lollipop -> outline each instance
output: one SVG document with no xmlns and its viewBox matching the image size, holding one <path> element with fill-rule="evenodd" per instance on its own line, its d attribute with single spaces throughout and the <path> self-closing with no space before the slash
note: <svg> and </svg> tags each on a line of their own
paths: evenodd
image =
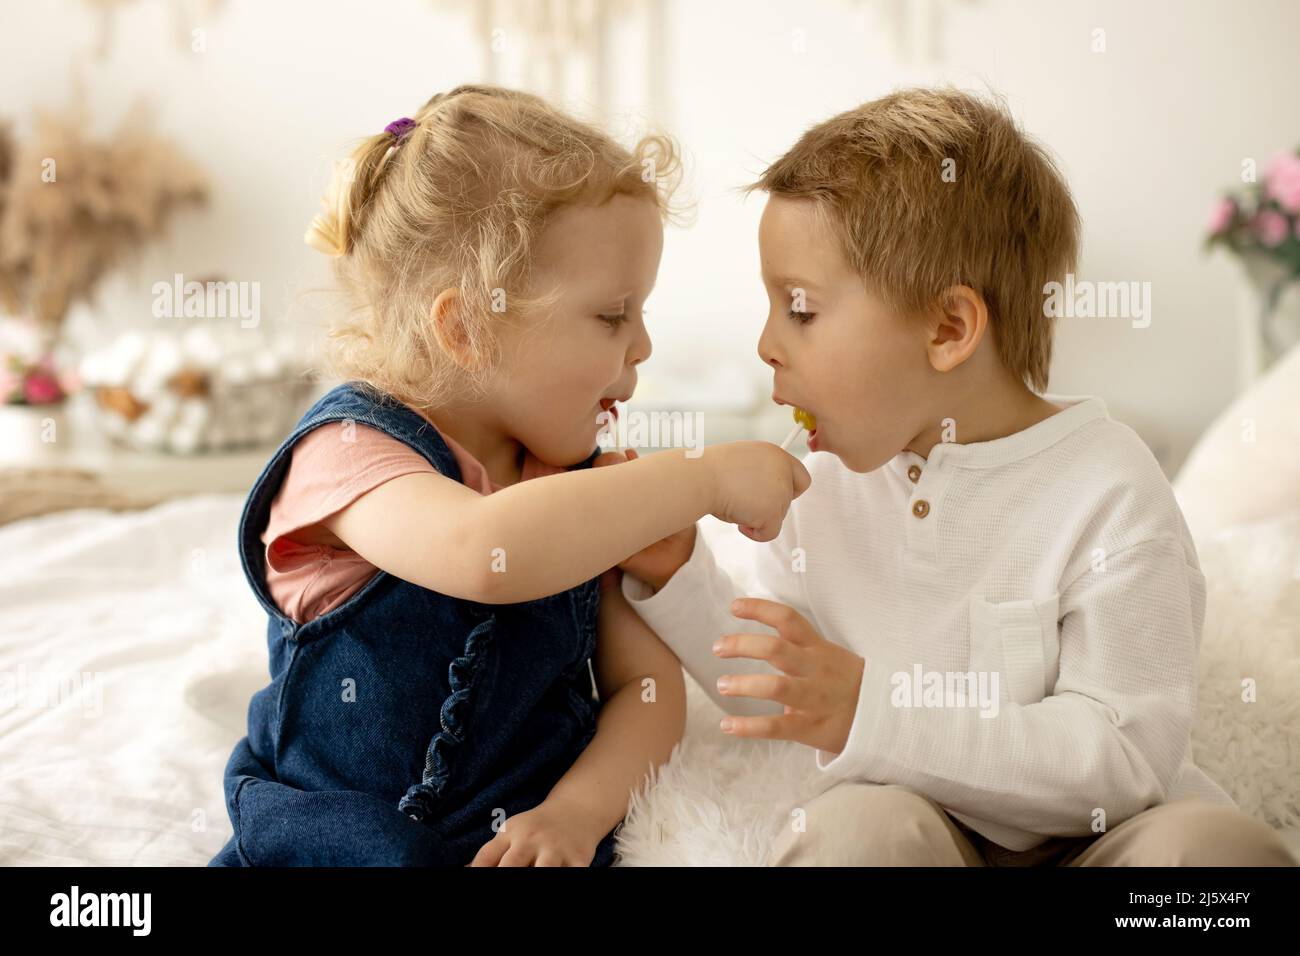
<svg viewBox="0 0 1300 956">
<path fill-rule="evenodd" d="M 790 445 L 802 430 L 806 429 L 811 433 L 817 429 L 815 416 L 800 407 L 793 407 L 793 417 L 797 424 L 780 446 L 783 450 L 787 450 Z"/>
</svg>

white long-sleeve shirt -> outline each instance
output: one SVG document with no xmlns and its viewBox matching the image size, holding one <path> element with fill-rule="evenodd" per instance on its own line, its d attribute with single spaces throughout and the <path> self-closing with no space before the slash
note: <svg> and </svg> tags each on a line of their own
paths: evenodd
<svg viewBox="0 0 1300 956">
<path fill-rule="evenodd" d="M 813 484 L 792 506 L 777 540 L 760 544 L 741 538 L 750 565 L 723 570 L 700 533 L 690 559 L 658 593 L 625 574 L 623 594 L 721 708 L 737 715 L 782 712 L 776 702 L 718 695 L 715 679 L 722 674 L 774 672 L 764 661 L 715 658 L 710 647 L 722 634 L 775 632 L 728 613 L 734 597 L 752 595 L 786 603 L 805 616 L 822 637 L 847 647 L 866 660 L 850 734 L 841 753 L 814 752 L 817 767 L 840 778 L 911 786 L 998 845 L 1022 851 L 1056 835 L 1092 835 L 1159 803 L 1190 796 L 1232 806 L 1230 797 L 1190 760 L 1196 664 L 1205 607 L 1205 582 L 1194 546 L 1169 484 L 1149 450 L 1130 428 L 1112 419 L 1097 396 L 1048 396 L 1065 409 L 1022 431 L 990 442 L 937 444 L 927 459 L 906 450 L 870 474 L 851 473 L 832 453 L 814 452 L 804 458 Z"/>
</svg>

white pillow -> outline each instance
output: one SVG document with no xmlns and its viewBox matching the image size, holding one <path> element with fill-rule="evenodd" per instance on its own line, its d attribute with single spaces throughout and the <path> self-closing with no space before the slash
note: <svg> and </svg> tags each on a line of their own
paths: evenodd
<svg viewBox="0 0 1300 956">
<path fill-rule="evenodd" d="M 1215 419 L 1199 439 L 1175 479 L 1174 490 L 1194 538 L 1200 540 L 1232 525 L 1267 520 L 1300 507 L 1300 344 L 1283 355 L 1274 366 Z"/>
</svg>

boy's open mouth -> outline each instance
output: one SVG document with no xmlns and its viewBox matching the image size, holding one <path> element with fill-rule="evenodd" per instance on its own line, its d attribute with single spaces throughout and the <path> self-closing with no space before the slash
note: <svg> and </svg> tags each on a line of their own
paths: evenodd
<svg viewBox="0 0 1300 956">
<path fill-rule="evenodd" d="M 816 414 L 805 406 L 799 405 L 786 400 L 773 391 L 771 398 L 776 404 L 790 406 L 795 409 L 795 420 L 803 424 L 808 433 L 807 443 L 810 449 L 816 450 L 816 442 L 820 428 Z"/>
</svg>

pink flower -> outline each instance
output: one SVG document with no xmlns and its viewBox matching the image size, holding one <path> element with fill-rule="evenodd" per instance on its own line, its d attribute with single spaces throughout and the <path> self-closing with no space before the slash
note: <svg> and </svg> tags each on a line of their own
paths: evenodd
<svg viewBox="0 0 1300 956">
<path fill-rule="evenodd" d="M 60 401 L 64 396 L 56 378 L 43 369 L 34 369 L 28 373 L 24 383 L 24 394 L 26 401 L 30 404 L 48 404 Z"/>
<path fill-rule="evenodd" d="M 1286 211 L 1295 214 L 1300 214 L 1300 156 L 1280 151 L 1271 158 L 1265 170 L 1265 192 L 1271 197 Z"/>
<path fill-rule="evenodd" d="M 1222 198 L 1213 207 L 1208 225 L 1210 236 L 1216 236 L 1222 234 L 1233 220 L 1236 210 L 1236 205 L 1232 199 Z"/>
<path fill-rule="evenodd" d="M 1262 243 L 1271 249 L 1281 244 L 1290 230 L 1289 224 L 1286 217 L 1274 210 L 1266 209 L 1257 214 L 1252 223 L 1252 227 Z"/>
</svg>

